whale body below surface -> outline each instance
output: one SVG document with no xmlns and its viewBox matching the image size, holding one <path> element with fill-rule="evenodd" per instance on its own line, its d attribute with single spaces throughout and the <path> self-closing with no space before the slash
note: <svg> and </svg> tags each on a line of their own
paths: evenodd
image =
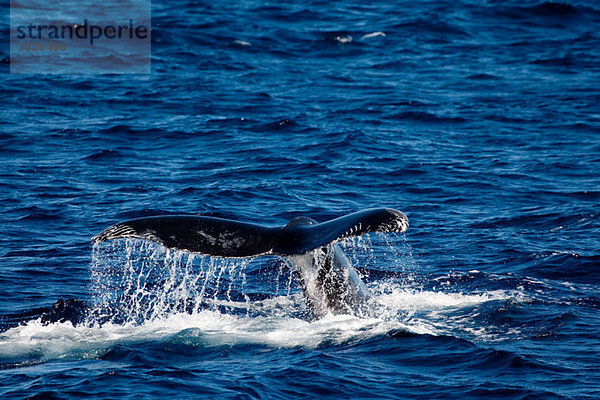
<svg viewBox="0 0 600 400">
<path fill-rule="evenodd" d="M 179 215 L 157 216 L 127 220 L 109 227 L 91 240 L 95 243 L 120 238 L 138 238 L 157 242 L 169 248 L 219 257 L 251 257 L 270 254 L 279 256 L 285 259 L 300 281 L 307 303 L 316 316 L 320 317 L 328 313 L 351 313 L 361 308 L 370 298 L 369 292 L 350 262 L 336 242 L 346 238 L 359 236 L 372 232 L 404 232 L 408 227 L 408 218 L 400 211 L 389 208 L 377 208 L 360 211 L 321 223 L 306 217 L 296 217 L 283 227 L 271 227 L 215 217 L 192 215 Z"/>
</svg>

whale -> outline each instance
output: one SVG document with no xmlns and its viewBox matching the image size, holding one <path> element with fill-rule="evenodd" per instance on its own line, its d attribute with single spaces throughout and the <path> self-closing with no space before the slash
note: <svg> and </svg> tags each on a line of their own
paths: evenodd
<svg viewBox="0 0 600 400">
<path fill-rule="evenodd" d="M 37 307 L 27 311 L 0 315 L 0 333 L 7 331 L 9 329 L 23 325 L 31 321 L 39 320 L 44 326 L 52 323 L 63 323 L 68 321 L 73 325 L 79 325 L 84 323 L 90 311 L 89 307 L 82 301 L 72 298 L 67 299 L 59 298 L 57 302 L 50 307 Z"/>
<path fill-rule="evenodd" d="M 317 318 L 328 314 L 357 313 L 367 305 L 372 297 L 367 287 L 339 245 L 339 241 L 373 232 L 386 233 L 405 232 L 409 225 L 407 215 L 393 208 L 373 208 L 352 213 L 320 223 L 311 218 L 303 216 L 295 217 L 285 225 L 274 227 L 253 223 L 202 215 L 160 215 L 126 220 L 110 226 L 91 239 L 94 244 L 120 238 L 134 238 L 156 242 L 167 248 L 215 257 L 241 258 L 274 255 L 283 259 L 299 280 L 308 307 Z"/>
</svg>

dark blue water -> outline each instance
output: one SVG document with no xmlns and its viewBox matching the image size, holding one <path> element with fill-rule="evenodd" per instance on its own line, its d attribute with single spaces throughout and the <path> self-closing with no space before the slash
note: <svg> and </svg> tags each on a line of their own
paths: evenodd
<svg viewBox="0 0 600 400">
<path fill-rule="evenodd" d="M 596 2 L 480 1 L 375 2 L 364 4 L 315 1 L 299 3 L 153 1 L 152 75 L 8 75 L 8 48 L 1 53 L 0 162 L 0 314 L 23 322 L 0 333 L 0 397 L 5 398 L 216 398 L 597 399 L 600 395 L 600 7 Z M 166 212 L 204 213 L 279 226 L 301 214 L 322 221 L 375 205 L 395 207 L 406 213 L 412 223 L 406 235 L 378 236 L 342 243 L 383 308 L 369 316 L 337 315 L 311 321 L 296 280 L 277 257 L 220 261 L 178 254 L 131 241 L 93 249 L 89 238 L 121 219 Z M 76 298 L 91 304 L 114 303 L 114 293 L 138 290 L 145 298 L 120 310 L 122 321 L 74 327 L 68 323 L 43 324 L 30 316 L 61 298 Z M 191 314 L 167 307 L 172 299 L 192 296 L 208 298 Z M 148 265 L 153 266 L 155 286 L 135 286 L 148 277 Z"/>
</svg>

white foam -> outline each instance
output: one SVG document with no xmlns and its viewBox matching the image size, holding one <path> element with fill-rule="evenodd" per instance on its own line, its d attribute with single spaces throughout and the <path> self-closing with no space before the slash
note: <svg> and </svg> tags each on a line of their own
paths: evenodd
<svg viewBox="0 0 600 400">
<path fill-rule="evenodd" d="M 354 339 L 359 340 L 377 334 L 384 333 L 393 327 L 388 326 L 375 319 L 367 319 L 346 315 L 329 315 L 319 320 L 311 322 L 299 318 L 274 316 L 235 316 L 214 311 L 202 311 L 196 314 L 176 314 L 139 325 L 128 324 L 118 325 L 108 323 L 101 326 L 74 326 L 69 323 L 57 323 L 46 325 L 36 321 L 9 330 L 0 335 L 0 360 L 16 360 L 43 361 L 52 359 L 97 357 L 115 345 L 182 337 L 193 340 L 205 346 L 231 345 L 253 343 L 276 347 L 301 347 L 313 348 L 324 342 L 342 343 Z"/>
<path fill-rule="evenodd" d="M 348 35 L 349 36 L 338 36 L 334 39 L 340 43 L 344 44 L 352 42 L 353 39 L 352 36 Z"/>
<path fill-rule="evenodd" d="M 401 280 L 375 282 L 369 286 L 375 297 L 375 305 L 362 316 L 328 314 L 319 320 L 311 321 L 299 316 L 306 315 L 306 303 L 300 291 L 291 292 L 291 279 L 280 284 L 285 287 L 281 294 L 279 280 L 284 268 L 282 264 L 274 286 L 275 296 L 264 300 L 232 299 L 229 292 L 244 292 L 247 278 L 245 272 L 252 260 L 211 259 L 207 257 L 166 251 L 159 246 L 128 240 L 119 247 L 115 245 L 102 254 L 96 246 L 91 267 L 91 285 L 92 305 L 103 311 L 116 303 L 126 311 L 124 324 L 107 323 L 91 326 L 60 323 L 44 325 L 38 320 L 0 333 L 0 359 L 4 362 L 35 362 L 53 359 L 98 357 L 116 345 L 158 340 L 191 341 L 203 346 L 230 345 L 252 343 L 275 347 L 316 347 L 325 343 L 337 344 L 363 340 L 397 330 L 434 335 L 463 334 L 487 339 L 491 337 L 486 328 L 471 323 L 477 316 L 472 307 L 491 301 L 511 299 L 519 294 L 498 291 L 475 293 L 453 293 L 448 285 L 445 292 L 420 290 L 407 271 L 417 269 L 410 248 L 401 245 L 407 242 L 399 236 L 401 253 L 395 253 L 393 260 L 381 259 L 382 254 L 373 251 L 369 237 L 354 240 L 349 246 L 364 253 L 348 252 L 353 263 L 365 266 L 386 264 L 389 269 L 403 272 Z M 179 311 L 173 304 L 190 304 L 190 298 L 193 306 L 189 313 Z M 221 295 L 216 297 L 220 285 Z"/>
<path fill-rule="evenodd" d="M 449 333 L 458 326 L 463 326 L 465 332 L 484 337 L 486 329 L 469 327 L 465 319 L 477 315 L 467 315 L 451 318 L 438 314 L 445 310 L 457 310 L 490 301 L 511 298 L 507 293 L 492 292 L 473 295 L 456 293 L 422 292 L 398 289 L 388 293 L 376 296 L 377 302 L 385 307 L 384 311 L 374 312 L 372 316 L 363 317 L 329 314 L 317 321 L 309 321 L 289 315 L 291 310 L 298 310 L 302 296 L 282 296 L 254 303 L 221 302 L 221 306 L 260 311 L 260 315 L 253 313 L 234 315 L 213 310 L 204 310 L 193 314 L 177 313 L 136 325 L 131 323 L 122 325 L 107 323 L 101 326 L 74 326 L 70 323 L 57 323 L 44 325 L 39 321 L 33 321 L 0 334 L 0 360 L 42 360 L 72 358 L 96 358 L 115 345 L 157 340 L 191 340 L 205 346 L 231 345 L 253 343 L 275 347 L 298 347 L 315 348 L 325 342 L 335 344 L 364 340 L 395 330 L 402 330 L 419 334 L 441 335 Z"/>
<path fill-rule="evenodd" d="M 390 293 L 381 295 L 377 298 L 379 302 L 387 306 L 399 309 L 412 310 L 437 310 L 461 308 L 478 304 L 494 300 L 506 300 L 512 296 L 502 291 L 489 292 L 477 294 L 448 293 L 436 291 L 419 291 L 396 288 Z"/>
<path fill-rule="evenodd" d="M 373 32 L 362 36 L 361 39 L 367 39 L 377 37 L 386 37 L 386 35 L 384 32 L 378 31 L 377 32 Z"/>
</svg>

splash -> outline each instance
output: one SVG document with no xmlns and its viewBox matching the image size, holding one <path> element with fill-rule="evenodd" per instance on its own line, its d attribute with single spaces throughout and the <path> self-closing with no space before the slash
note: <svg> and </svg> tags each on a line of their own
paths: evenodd
<svg viewBox="0 0 600 400">
<path fill-rule="evenodd" d="M 208 308 L 216 309 L 217 305 L 242 299 L 249 304 L 249 298 L 245 295 L 246 279 L 246 268 L 255 259 L 251 258 L 242 259 L 218 258 L 167 249 L 155 243 L 134 239 L 127 239 L 94 246 L 91 268 L 91 296 L 92 309 L 91 316 L 98 321 L 109 321 L 121 323 L 141 323 L 165 318 L 170 315 L 183 312 L 190 314 L 196 314 L 201 310 Z"/>
<path fill-rule="evenodd" d="M 253 343 L 277 347 L 301 347 L 313 348 L 324 344 L 338 344 L 364 340 L 396 330 L 433 335 L 450 335 L 491 341 L 507 336 L 501 331 L 495 333 L 475 322 L 476 316 L 514 299 L 515 294 L 500 292 L 460 293 L 431 291 L 423 288 L 411 247 L 403 235 L 368 235 L 346 240 L 340 244 L 375 298 L 371 312 L 359 315 L 327 315 L 318 319 L 311 319 L 297 280 L 285 263 L 274 257 L 239 259 L 217 258 L 170 250 L 154 243 L 133 239 L 118 240 L 94 247 L 90 269 L 90 303 L 92 310 L 87 323 L 74 326 L 70 323 L 42 324 L 38 319 L 0 334 L 0 365 L 24 365 L 55 359 L 97 358 L 116 345 L 158 340 L 181 341 L 202 346 L 231 345 Z"/>
<path fill-rule="evenodd" d="M 95 244 L 92 255 L 90 293 L 92 309 L 90 322 L 110 322 L 124 324 L 130 323 L 139 324 L 164 318 L 179 313 L 196 314 L 203 310 L 219 310 L 226 314 L 265 315 L 264 300 L 271 298 L 299 293 L 301 289 L 289 262 L 275 258 L 220 258 L 168 249 L 153 242 L 136 239 L 123 239 Z M 412 253 L 404 235 L 397 234 L 388 238 L 384 235 L 374 235 L 378 238 L 385 238 L 384 244 L 373 244 L 370 235 L 350 238 L 340 242 L 352 265 L 359 266 L 360 278 L 368 283 L 371 271 L 382 271 L 402 277 L 400 285 L 411 281 L 416 264 L 412 260 L 409 264 L 403 260 L 412 259 Z M 292 317 L 306 316 L 309 312 L 302 296 L 295 296 L 299 300 L 287 309 Z"/>
</svg>

